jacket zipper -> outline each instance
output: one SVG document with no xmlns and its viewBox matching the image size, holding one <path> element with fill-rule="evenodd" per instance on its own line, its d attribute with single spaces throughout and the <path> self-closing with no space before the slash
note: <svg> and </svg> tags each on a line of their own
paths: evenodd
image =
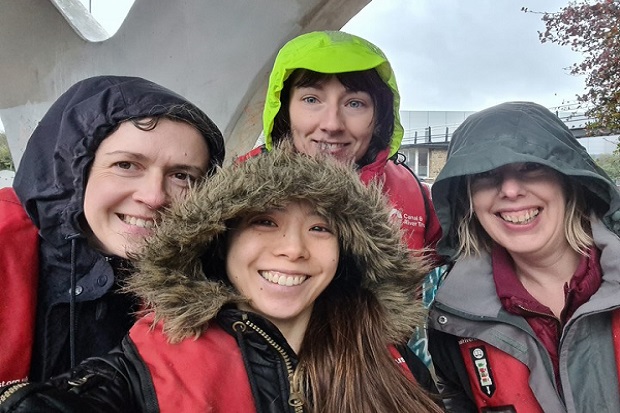
<svg viewBox="0 0 620 413">
<path fill-rule="evenodd" d="M 30 383 L 21 382 L 23 383 L 19 383 L 8 386 L 0 395 L 0 404 L 5 403 L 8 398 L 20 389 L 28 385 Z"/>
<path fill-rule="evenodd" d="M 293 379 L 294 371 L 290 357 L 282 347 L 262 329 L 247 318 L 247 314 L 243 314 L 243 323 L 239 322 L 237 323 L 244 324 L 253 330 L 266 340 L 265 341 L 279 353 L 285 364 L 289 381 L 290 393 L 288 400 L 289 406 L 293 407 L 295 413 L 303 413 L 303 401 L 298 386 L 296 386 Z"/>
<path fill-rule="evenodd" d="M 547 313 L 540 312 L 528 309 L 523 306 L 519 304 L 517 307 L 522 310 L 531 314 L 533 314 L 543 316 L 548 318 L 552 318 L 558 321 L 559 322 L 556 317 L 551 315 Z"/>
</svg>

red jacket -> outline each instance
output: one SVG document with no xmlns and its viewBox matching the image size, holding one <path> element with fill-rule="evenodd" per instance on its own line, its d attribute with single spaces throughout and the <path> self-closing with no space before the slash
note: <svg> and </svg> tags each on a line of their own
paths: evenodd
<svg viewBox="0 0 620 413">
<path fill-rule="evenodd" d="M 0 386 L 28 379 L 34 330 L 38 269 L 38 231 L 26 213 L 12 188 L 0 189 L 0 346 Z"/>
</svg>

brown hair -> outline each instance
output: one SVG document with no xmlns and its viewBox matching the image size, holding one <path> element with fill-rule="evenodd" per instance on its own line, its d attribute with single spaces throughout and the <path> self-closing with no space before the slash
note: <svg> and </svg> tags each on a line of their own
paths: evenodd
<svg viewBox="0 0 620 413">
<path fill-rule="evenodd" d="M 295 376 L 296 385 L 307 396 L 303 402 L 307 412 L 313 413 L 326 412 L 352 413 L 365 412 L 438 412 L 442 411 L 432 396 L 418 384 L 407 377 L 390 352 L 382 326 L 385 315 L 383 309 L 373 293 L 362 287 L 356 278 L 355 263 L 343 258 L 336 277 L 316 302 L 301 347 L 298 366 Z"/>
<path fill-rule="evenodd" d="M 388 147 L 391 141 L 394 130 L 394 96 L 392 91 L 389 87 L 380 77 L 375 68 L 363 71 L 332 74 L 320 73 L 305 69 L 296 69 L 284 83 L 280 97 L 281 107 L 274 120 L 274 126 L 271 135 L 275 146 L 283 139 L 291 135 L 289 108 L 291 91 L 295 87 L 306 87 L 321 84 L 333 77 L 337 78 L 347 90 L 364 92 L 369 93 L 373 101 L 375 110 L 373 118 L 375 125 L 370 145 L 367 151 L 358 163 L 364 165 L 372 162 L 380 151 Z"/>
</svg>

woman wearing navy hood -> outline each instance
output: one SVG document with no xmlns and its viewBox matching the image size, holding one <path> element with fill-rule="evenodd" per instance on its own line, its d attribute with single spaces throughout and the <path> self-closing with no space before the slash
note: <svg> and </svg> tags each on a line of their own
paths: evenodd
<svg viewBox="0 0 620 413">
<path fill-rule="evenodd" d="M 85 358 L 106 353 L 120 342 L 135 320 L 132 314 L 137 308 L 133 298 L 118 291 L 119 282 L 131 267 L 127 257 L 157 225 L 159 212 L 176 198 L 181 197 L 193 183 L 209 176 L 224 159 L 224 141 L 216 125 L 198 108 L 181 96 L 155 83 L 136 77 L 100 76 L 81 81 L 74 85 L 53 104 L 31 136 L 17 171 L 13 187 L 0 190 L 0 277 L 3 287 L 0 292 L 0 385 L 29 380 L 42 380 L 67 370 Z"/>
</svg>

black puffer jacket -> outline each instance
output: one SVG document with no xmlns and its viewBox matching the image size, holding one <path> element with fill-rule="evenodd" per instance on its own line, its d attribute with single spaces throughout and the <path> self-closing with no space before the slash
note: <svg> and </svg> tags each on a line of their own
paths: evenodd
<svg viewBox="0 0 620 413">
<path fill-rule="evenodd" d="M 40 266 L 35 340 L 30 380 L 42 380 L 63 372 L 71 367 L 71 347 L 76 363 L 88 357 L 104 354 L 117 345 L 133 323 L 134 300 L 129 296 L 116 294 L 118 279 L 124 277 L 127 264 L 117 257 L 106 257 L 89 246 L 82 227 L 84 193 L 88 172 L 98 145 L 123 121 L 132 118 L 161 115 L 177 105 L 194 106 L 180 95 L 149 81 L 135 77 L 99 76 L 78 82 L 62 95 L 51 107 L 32 134 L 18 168 L 14 182 L 14 189 L 40 234 Z M 202 131 L 211 153 L 211 170 L 224 159 L 224 141 L 217 127 L 211 123 L 211 131 Z"/>
<path fill-rule="evenodd" d="M 238 355 L 230 358 L 230 371 L 241 362 L 249 380 L 252 398 L 257 412 L 293 412 L 302 410 L 289 405 L 291 370 L 297 365 L 297 356 L 274 325 L 258 315 L 236 309 L 234 304 L 243 299 L 231 286 L 224 275 L 221 250 L 229 224 L 242 217 L 284 205 L 292 200 L 311 202 L 320 214 L 324 214 L 339 235 L 341 267 L 328 289 L 319 296 L 314 308 L 326 305 L 328 298 L 354 296 L 361 289 L 376 299 L 382 311 L 373 329 L 393 343 L 403 342 L 424 318 L 424 306 L 414 298 L 427 269 L 412 259 L 396 225 L 389 220 L 389 209 L 378 187 L 362 185 L 353 170 L 334 161 L 326 163 L 310 157 L 285 151 L 274 151 L 220 171 L 200 190 L 166 216 L 139 264 L 139 272 L 132 276 L 128 287 L 152 309 L 131 331 L 120 347 L 106 357 L 88 360 L 71 373 L 44 385 L 31 384 L 19 385 L 0 390 L 0 413 L 14 412 L 47 413 L 87 411 L 92 412 L 167 412 L 174 406 L 184 412 L 229 411 L 212 407 L 222 404 L 220 400 L 210 400 L 212 392 L 195 382 L 214 382 L 204 379 L 218 362 L 209 357 L 215 348 L 228 354 L 230 347 L 222 337 L 213 341 L 216 322 L 232 338 L 228 343 L 238 343 Z M 434 385 L 426 367 L 403 346 L 398 347 L 419 384 L 432 391 Z M 244 382 L 225 390 L 226 397 L 243 397 Z M 196 398 L 206 406 L 184 406 L 196 397 L 195 392 L 205 395 Z M 217 376 L 214 381 L 227 383 L 227 377 Z M 234 328 L 237 321 L 248 328 Z M 193 356 L 195 349 L 207 351 Z"/>
</svg>

